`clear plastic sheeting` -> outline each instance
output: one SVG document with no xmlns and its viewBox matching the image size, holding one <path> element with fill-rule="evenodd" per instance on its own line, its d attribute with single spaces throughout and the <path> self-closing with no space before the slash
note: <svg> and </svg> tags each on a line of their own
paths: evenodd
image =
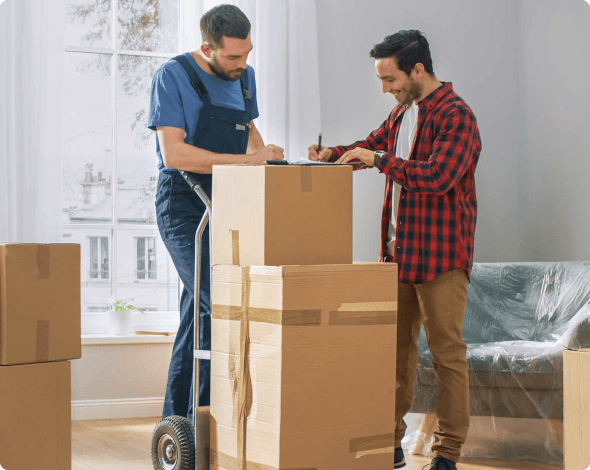
<svg viewBox="0 0 590 470">
<path fill-rule="evenodd" d="M 469 434 L 462 452 L 463 456 L 539 461 L 559 464 L 563 462 L 563 348 L 590 348 L 590 262 L 539 263 L 475 263 L 471 274 L 463 333 L 463 338 L 467 344 L 471 403 L 471 420 Z M 436 375 L 423 331 L 420 335 L 418 369 L 414 401 L 407 419 L 408 428 L 403 444 L 407 451 L 429 455 L 436 423 Z"/>
</svg>

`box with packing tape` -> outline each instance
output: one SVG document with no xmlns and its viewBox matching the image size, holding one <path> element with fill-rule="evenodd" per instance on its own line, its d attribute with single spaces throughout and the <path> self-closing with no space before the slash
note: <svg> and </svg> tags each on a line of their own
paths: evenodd
<svg viewBox="0 0 590 470">
<path fill-rule="evenodd" d="M 564 370 L 564 456 L 565 470 L 590 470 L 590 411 L 590 349 L 573 350 L 569 349 L 563 352 Z"/>
<path fill-rule="evenodd" d="M 71 421 L 71 363 L 67 361 L 49 363 L 6 366 L 0 366 L 0 466 L 7 470 L 30 469 L 57 470 L 68 470 L 72 468 Z"/>
<path fill-rule="evenodd" d="M 0 244 L 0 365 L 8 365 L 68 360 L 81 358 L 81 306 L 80 269 L 80 244 Z"/>
<path fill-rule="evenodd" d="M 352 167 L 347 165 L 303 166 L 287 165 L 283 166 L 261 165 L 256 166 L 238 165 L 213 166 L 212 211 L 214 215 L 212 221 L 212 264 L 249 266 L 258 265 L 278 266 L 283 265 L 352 264 Z"/>
<path fill-rule="evenodd" d="M 214 266 L 212 277 L 211 470 L 226 470 L 249 467 L 266 470 L 304 469 L 392 470 L 394 459 L 395 398 L 396 385 L 397 266 L 388 262 L 346 265 L 254 267 Z"/>
</svg>

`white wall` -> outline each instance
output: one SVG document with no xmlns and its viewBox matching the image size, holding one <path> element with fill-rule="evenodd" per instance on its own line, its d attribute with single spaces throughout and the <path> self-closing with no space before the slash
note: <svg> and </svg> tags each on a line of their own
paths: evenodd
<svg viewBox="0 0 590 470">
<path fill-rule="evenodd" d="M 411 2 L 399 0 L 379 0 L 349 1 L 317 0 L 319 43 L 322 134 L 326 145 L 348 144 L 365 137 L 385 120 L 395 103 L 394 97 L 383 95 L 369 50 L 387 35 L 402 29 L 421 29 L 430 42 L 436 76 L 441 80 L 453 82 L 454 89 L 473 109 L 479 124 L 483 147 L 476 173 L 476 179 L 479 207 L 475 246 L 475 261 L 518 261 L 518 131 L 517 5 L 516 0 L 478 0 L 415 0 Z M 355 173 L 354 190 L 354 259 L 358 261 L 376 261 L 379 252 L 380 218 L 383 199 L 384 177 L 374 169 Z"/>
<path fill-rule="evenodd" d="M 72 420 L 106 419 L 161 416 L 162 412 L 169 365 L 174 337 L 158 337 L 91 339 L 83 337 L 82 358 L 72 361 Z"/>
<path fill-rule="evenodd" d="M 520 93 L 524 104 L 522 111 L 521 150 L 519 171 L 521 192 L 519 197 L 520 219 L 520 256 L 527 261 L 590 260 L 590 216 L 588 207 L 590 200 L 590 6 L 584 0 L 519 0 L 519 60 L 521 71 Z"/>
</svg>

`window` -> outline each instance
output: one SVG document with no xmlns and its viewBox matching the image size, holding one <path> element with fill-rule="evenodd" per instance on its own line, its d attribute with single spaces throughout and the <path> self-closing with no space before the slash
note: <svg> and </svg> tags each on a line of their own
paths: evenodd
<svg viewBox="0 0 590 470">
<path fill-rule="evenodd" d="M 156 261 L 156 253 L 155 237 L 136 237 L 136 257 L 137 261 L 136 280 L 143 280 L 147 279 L 154 280 L 157 278 Z"/>
<path fill-rule="evenodd" d="M 90 258 L 90 268 L 88 274 L 88 279 L 98 279 L 109 280 L 109 245 L 107 237 L 88 237 L 88 243 Z"/>
<path fill-rule="evenodd" d="M 103 306 L 88 306 L 86 310 L 87 312 L 92 313 L 101 312 L 105 312 L 108 310 L 109 306 L 107 305 Z"/>
<path fill-rule="evenodd" d="M 96 311 L 97 306 L 108 305 L 108 296 L 123 299 L 133 299 L 136 304 L 148 305 L 155 310 L 178 310 L 178 281 L 176 272 L 156 227 L 155 204 L 157 173 L 154 133 L 146 127 L 152 76 L 159 66 L 180 52 L 180 12 L 183 0 L 66 0 L 67 11 L 64 81 L 64 137 L 62 214 L 63 240 L 82 244 L 82 303 L 84 312 Z"/>
</svg>

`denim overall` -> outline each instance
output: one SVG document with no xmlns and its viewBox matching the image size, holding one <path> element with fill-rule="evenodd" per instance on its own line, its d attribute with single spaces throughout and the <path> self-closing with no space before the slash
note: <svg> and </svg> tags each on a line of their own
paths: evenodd
<svg viewBox="0 0 590 470">
<path fill-rule="evenodd" d="M 194 303 L 195 233 L 206 208 L 198 196 L 193 192 L 178 171 L 166 169 L 160 172 L 156 197 L 156 211 L 158 228 L 184 287 L 180 302 L 180 323 L 172 352 L 162 418 L 174 415 L 193 418 L 193 395 Z M 196 147 L 217 153 L 232 154 L 246 154 L 253 105 L 248 88 L 247 69 L 240 77 L 241 87 L 245 102 L 245 111 L 241 111 L 212 105 L 208 92 L 196 71 L 185 56 L 180 55 L 174 58 L 185 69 L 195 90 L 203 104 L 200 110 L 195 141 L 184 141 Z M 201 349 L 210 350 L 211 344 L 209 223 L 203 234 L 200 297 L 200 330 L 199 335 Z M 200 361 L 199 406 L 210 406 L 210 361 Z M 207 194 L 211 198 L 212 174 L 194 174 Z"/>
</svg>

